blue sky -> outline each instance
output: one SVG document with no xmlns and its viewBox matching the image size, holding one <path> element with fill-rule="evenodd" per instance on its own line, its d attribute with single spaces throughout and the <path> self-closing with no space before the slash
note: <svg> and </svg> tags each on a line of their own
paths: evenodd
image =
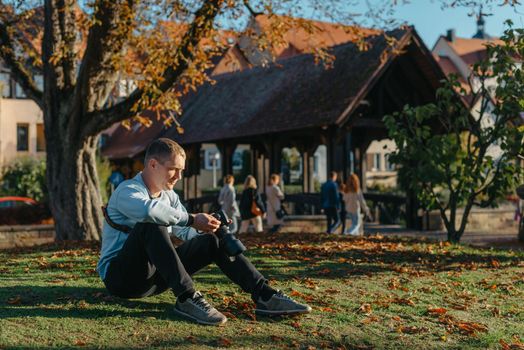
<svg viewBox="0 0 524 350">
<path fill-rule="evenodd" d="M 445 34 L 447 29 L 454 28 L 458 37 L 472 37 L 476 32 L 476 17 L 467 17 L 471 10 L 467 8 L 441 9 L 440 4 L 430 0 L 414 0 L 411 4 L 405 5 L 400 5 L 397 7 L 395 17 L 404 20 L 408 23 L 414 25 L 417 31 L 429 48 L 432 48 L 439 36 Z M 484 11 L 493 14 L 485 18 L 486 22 L 486 32 L 492 36 L 499 36 L 503 33 L 504 27 L 504 23 L 507 19 L 511 19 L 514 23 L 515 27 L 524 27 L 524 6 L 518 6 L 516 10 L 508 6 L 493 6 L 492 10 L 487 9 Z"/>
</svg>

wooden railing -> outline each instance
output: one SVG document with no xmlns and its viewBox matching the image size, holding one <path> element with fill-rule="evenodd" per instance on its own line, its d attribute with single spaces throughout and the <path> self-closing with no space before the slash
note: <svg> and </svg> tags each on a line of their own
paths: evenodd
<svg viewBox="0 0 524 350">
<path fill-rule="evenodd" d="M 406 197 L 394 194 L 373 192 L 366 192 L 364 196 L 373 214 L 375 221 L 386 224 L 399 224 L 405 216 L 406 208 Z M 320 193 L 301 193 L 299 194 L 292 194 L 286 195 L 284 203 L 289 215 L 317 215 L 321 214 Z M 202 197 L 187 200 L 185 203 L 186 208 L 191 212 L 211 212 L 217 209 L 217 195 L 207 195 Z M 262 194 L 264 201 L 266 195 Z M 240 198 L 239 194 L 236 198 Z"/>
</svg>

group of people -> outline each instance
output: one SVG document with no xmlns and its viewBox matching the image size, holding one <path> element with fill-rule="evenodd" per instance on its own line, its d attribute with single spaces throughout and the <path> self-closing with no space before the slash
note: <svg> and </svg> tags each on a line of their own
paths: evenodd
<svg viewBox="0 0 524 350">
<path fill-rule="evenodd" d="M 327 220 L 327 234 L 336 233 L 341 226 L 341 233 L 348 235 L 360 235 L 362 227 L 362 212 L 371 219 L 371 214 L 360 188 L 360 180 L 356 174 L 351 174 L 345 183 L 341 182 L 340 185 L 337 181 L 337 172 L 330 172 L 330 178 L 321 186 L 321 205 Z M 351 220 L 351 225 L 346 229 L 346 224 L 347 220 Z"/>
<path fill-rule="evenodd" d="M 280 182 L 280 176 L 276 174 L 272 174 L 269 178 L 265 191 L 266 197 L 266 205 L 264 202 L 258 190 L 256 180 L 252 175 L 248 175 L 245 180 L 243 189 L 238 206 L 236 199 L 236 191 L 234 187 L 234 178 L 231 174 L 224 177 L 224 184 L 219 193 L 218 200 L 220 207 L 228 216 L 233 221 L 228 229 L 232 232 L 247 233 L 250 225 L 252 225 L 255 232 L 263 232 L 263 224 L 262 219 L 266 217 L 269 229 L 268 233 L 275 233 L 279 230 L 283 223 L 282 210 L 282 202 L 284 195 L 279 186 Z M 239 217 L 241 221 L 239 226 L 238 221 Z"/>
</svg>

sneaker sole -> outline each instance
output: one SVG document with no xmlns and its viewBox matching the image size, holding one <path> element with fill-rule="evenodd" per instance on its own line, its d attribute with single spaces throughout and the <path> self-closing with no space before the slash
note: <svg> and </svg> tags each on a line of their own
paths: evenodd
<svg viewBox="0 0 524 350">
<path fill-rule="evenodd" d="M 223 324 L 227 322 L 227 317 L 222 320 L 218 322 L 207 322 L 203 320 L 199 319 L 184 312 L 175 308 L 174 309 L 174 313 L 177 315 L 195 322 L 199 324 L 206 325 L 218 326 Z"/>
<path fill-rule="evenodd" d="M 289 315 L 306 314 L 311 312 L 313 310 L 307 310 L 309 309 L 303 310 L 304 309 L 296 310 L 276 311 L 255 309 L 255 313 L 259 315 L 272 316 L 285 315 Z"/>
</svg>

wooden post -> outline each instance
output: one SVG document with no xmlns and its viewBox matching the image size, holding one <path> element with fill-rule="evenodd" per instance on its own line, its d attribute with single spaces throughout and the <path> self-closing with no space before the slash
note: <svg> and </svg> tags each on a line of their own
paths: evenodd
<svg viewBox="0 0 524 350">
<path fill-rule="evenodd" d="M 236 148 L 236 144 L 228 142 L 220 142 L 216 144 L 219 151 L 221 155 L 221 162 L 222 176 L 233 173 L 233 162 L 232 160 L 233 154 Z"/>
</svg>

